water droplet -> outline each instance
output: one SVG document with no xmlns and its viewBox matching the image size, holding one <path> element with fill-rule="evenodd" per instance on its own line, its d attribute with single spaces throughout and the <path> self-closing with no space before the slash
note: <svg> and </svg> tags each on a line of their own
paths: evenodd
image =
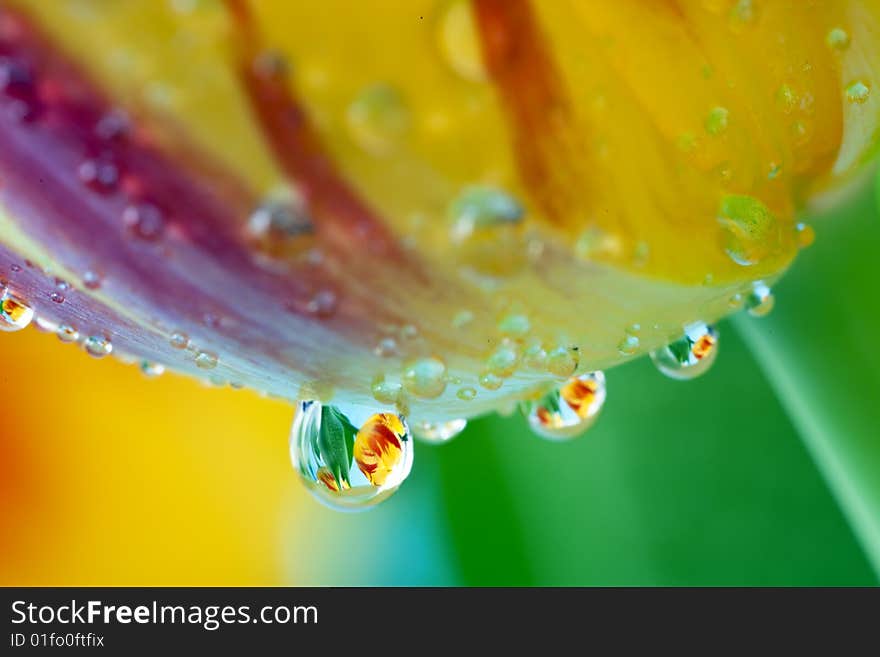
<svg viewBox="0 0 880 657">
<path fill-rule="evenodd" d="M 307 304 L 306 308 L 309 313 L 318 317 L 325 318 L 332 316 L 337 307 L 338 301 L 336 294 L 332 290 L 324 289 L 316 292 Z"/>
<path fill-rule="evenodd" d="M 699 322 L 685 328 L 685 334 L 679 339 L 661 348 L 651 352 L 651 358 L 658 370 L 665 375 L 673 379 L 684 380 L 692 379 L 708 371 L 717 356 L 718 346 L 718 335 L 714 327 Z"/>
<path fill-rule="evenodd" d="M 545 371 L 547 368 L 547 354 L 540 341 L 536 339 L 528 344 L 523 351 L 523 364 L 525 368 L 534 371 Z"/>
<path fill-rule="evenodd" d="M 770 164 L 768 174 L 768 180 L 774 180 L 779 177 L 782 171 L 782 166 L 775 162 Z"/>
<path fill-rule="evenodd" d="M 500 389 L 503 384 L 503 379 L 500 377 L 490 372 L 485 372 L 480 377 L 479 382 L 482 387 L 488 390 L 492 390 L 492 391 Z"/>
<path fill-rule="evenodd" d="M 594 423 L 604 404 L 606 396 L 605 375 L 601 372 L 594 372 L 571 378 L 561 389 L 552 391 L 536 402 L 529 405 L 528 420 L 530 428 L 539 436 L 553 440 L 566 440 L 580 435 Z"/>
<path fill-rule="evenodd" d="M 465 310 L 461 310 L 453 317 L 452 324 L 453 328 L 462 329 L 474 321 L 474 315 L 471 311 Z"/>
<path fill-rule="evenodd" d="M 729 121 L 729 109 L 722 107 L 714 107 L 709 113 L 705 121 L 704 127 L 707 133 L 714 136 L 722 135 L 727 130 Z"/>
<path fill-rule="evenodd" d="M 584 231 L 578 238 L 575 244 L 575 252 L 578 257 L 585 260 L 593 260 L 603 257 L 612 257 L 618 255 L 621 250 L 621 239 L 616 235 L 610 234 L 596 227 L 591 227 Z"/>
<path fill-rule="evenodd" d="M 475 388 L 468 386 L 459 389 L 456 393 L 457 398 L 463 401 L 471 401 L 476 398 L 477 394 L 477 390 Z"/>
<path fill-rule="evenodd" d="M 850 38 L 848 33 L 843 29 L 839 27 L 835 27 L 829 31 L 826 37 L 826 42 L 828 46 L 834 50 L 840 51 L 845 50 L 850 46 Z"/>
<path fill-rule="evenodd" d="M 88 159 L 81 163 L 78 168 L 77 173 L 81 182 L 94 191 L 101 193 L 111 193 L 118 187 L 120 176 L 119 170 L 116 164 L 106 159 Z"/>
<path fill-rule="evenodd" d="M 346 116 L 349 133 L 355 143 L 373 155 L 385 155 L 391 152 L 407 131 L 410 119 L 406 105 L 398 90 L 387 84 L 378 83 L 363 89 L 349 107 Z"/>
<path fill-rule="evenodd" d="M 524 215 L 524 210 L 516 199 L 502 190 L 486 186 L 468 186 L 450 203 L 449 216 L 452 223 L 452 238 L 458 242 L 464 241 L 476 231 L 500 226 L 520 223 Z"/>
<path fill-rule="evenodd" d="M 60 304 L 64 303 L 65 299 L 64 295 L 58 292 L 52 292 L 49 299 L 55 303 Z"/>
<path fill-rule="evenodd" d="M 734 310 L 737 310 L 743 307 L 745 301 L 742 294 L 734 293 L 728 300 L 728 307 Z"/>
<path fill-rule="evenodd" d="M 618 345 L 618 352 L 622 355 L 627 356 L 631 356 L 637 353 L 641 345 L 639 334 L 641 330 L 641 326 L 638 324 L 633 324 L 625 330 L 624 337 Z"/>
<path fill-rule="evenodd" d="M 123 213 L 123 222 L 132 235 L 145 241 L 155 241 L 164 233 L 165 221 L 163 212 L 155 205 L 147 201 L 127 206 Z"/>
<path fill-rule="evenodd" d="M 114 141 L 119 140 L 128 134 L 130 127 L 129 119 L 125 113 L 117 110 L 113 110 L 104 115 L 95 125 L 95 135 L 99 138 L 105 141 Z"/>
<path fill-rule="evenodd" d="M 437 25 L 437 42 L 443 57 L 457 74 L 470 81 L 478 82 L 486 80 L 486 71 L 483 63 L 481 39 L 473 17 L 470 3 L 466 0 L 453 0 L 446 5 L 440 16 Z"/>
<path fill-rule="evenodd" d="M 261 204 L 250 216 L 247 223 L 247 230 L 252 237 L 266 242 L 266 246 L 270 248 L 284 242 L 305 235 L 314 233 L 314 226 L 309 217 L 303 200 L 290 193 L 289 198 L 281 199 L 270 199 Z"/>
<path fill-rule="evenodd" d="M 505 339 L 493 352 L 488 358 L 486 362 L 487 371 L 499 377 L 504 378 L 511 376 L 519 363 L 519 354 L 516 345 L 512 341 Z"/>
<path fill-rule="evenodd" d="M 419 330 L 415 325 L 411 324 L 404 324 L 400 329 L 399 333 L 401 338 L 405 340 L 414 340 L 419 334 Z"/>
<path fill-rule="evenodd" d="M 33 324 L 38 331 L 49 333 L 55 333 L 58 327 L 57 323 L 53 320 L 48 318 L 35 315 L 33 322 Z"/>
<path fill-rule="evenodd" d="M 413 424 L 412 429 L 413 435 L 418 439 L 423 442 L 434 444 L 441 444 L 449 441 L 458 435 L 465 429 L 467 422 L 465 419 L 455 419 L 446 422 L 432 423 L 425 422 Z"/>
<path fill-rule="evenodd" d="M 103 280 L 102 276 L 97 272 L 93 270 L 87 270 L 83 276 L 83 283 L 86 288 L 92 290 L 96 290 L 101 287 Z"/>
<path fill-rule="evenodd" d="M 407 391 L 419 398 L 432 399 L 443 394 L 447 385 L 446 378 L 447 369 L 445 364 L 441 359 L 434 357 L 428 357 L 411 362 L 404 368 L 403 377 L 403 384 Z"/>
<path fill-rule="evenodd" d="M 198 368 L 206 370 L 214 369 L 218 363 L 218 357 L 215 353 L 206 351 L 201 351 L 196 354 L 194 361 Z"/>
<path fill-rule="evenodd" d="M 19 272 L 22 270 L 21 266 L 17 264 L 14 264 L 10 265 L 10 271 L 14 273 Z"/>
<path fill-rule="evenodd" d="M 331 508 L 347 511 L 356 511 L 370 508 L 393 494 L 410 473 L 413 459 L 413 447 L 408 428 L 402 417 L 392 413 L 373 413 L 366 409 L 353 407 L 344 409 L 334 406 L 323 406 L 316 402 L 306 401 L 299 404 L 290 435 L 290 454 L 293 465 L 308 489 L 317 499 Z"/>
<path fill-rule="evenodd" d="M 110 340 L 102 336 L 93 335 L 86 338 L 83 344 L 83 347 L 88 354 L 96 358 L 101 358 L 111 354 L 113 350 L 113 346 Z"/>
<path fill-rule="evenodd" d="M 870 89 L 863 81 L 855 81 L 846 88 L 845 95 L 847 101 L 856 104 L 863 104 L 869 99 L 870 93 Z"/>
<path fill-rule="evenodd" d="M 400 398 L 402 388 L 401 384 L 391 381 L 386 380 L 384 376 L 378 376 L 373 381 L 371 385 L 371 392 L 374 398 L 382 404 L 395 405 Z"/>
<path fill-rule="evenodd" d="M 0 330 L 8 332 L 20 330 L 28 326 L 34 317 L 34 311 L 25 301 L 14 295 L 7 289 L 0 288 Z"/>
<path fill-rule="evenodd" d="M 776 218 L 766 205 L 755 197 L 744 195 L 726 195 L 722 200 L 719 212 L 718 221 L 724 232 L 724 250 L 732 260 L 742 266 L 754 265 L 780 252 L 782 248 L 780 232 Z"/>
<path fill-rule="evenodd" d="M 174 332 L 170 337 L 169 341 L 172 348 L 179 349 L 184 349 L 188 347 L 190 342 L 188 335 L 182 332 Z"/>
<path fill-rule="evenodd" d="M 374 348 L 374 354 L 380 357 L 386 358 L 398 355 L 398 346 L 396 340 L 390 337 L 386 337 L 381 339 Z"/>
<path fill-rule="evenodd" d="M 58 327 L 56 331 L 56 334 L 59 340 L 64 343 L 71 343 L 79 341 L 79 333 L 76 328 L 70 325 L 63 324 Z"/>
<path fill-rule="evenodd" d="M 731 27 L 734 31 L 738 31 L 747 25 L 753 23 L 757 20 L 758 13 L 753 0 L 736 0 L 730 11 L 730 23 Z"/>
<path fill-rule="evenodd" d="M 765 317 L 772 311 L 775 305 L 775 298 L 769 286 L 762 282 L 756 282 L 753 286 L 751 291 L 745 301 L 745 305 L 749 314 L 754 317 Z"/>
<path fill-rule="evenodd" d="M 139 368 L 144 375 L 151 378 L 160 376 L 164 373 L 165 367 L 158 363 L 145 360 L 140 362 Z"/>
<path fill-rule="evenodd" d="M 777 105 L 782 112 L 786 114 L 793 112 L 797 104 L 798 99 L 797 95 L 789 85 L 784 84 L 779 87 L 776 96 L 776 101 Z"/>
<path fill-rule="evenodd" d="M 498 324 L 498 330 L 504 335 L 515 337 L 521 337 L 527 334 L 531 330 L 530 322 L 527 316 L 520 314 L 510 314 L 501 319 Z"/>
<path fill-rule="evenodd" d="M 547 367 L 548 371 L 557 376 L 566 378 L 571 377 L 577 368 L 579 361 L 576 350 L 564 347 L 559 347 L 550 352 L 547 359 Z"/>
<path fill-rule="evenodd" d="M 803 249 L 807 248 L 813 244 L 815 240 L 815 230 L 811 225 L 801 222 L 796 225 L 796 235 L 799 248 Z"/>
</svg>

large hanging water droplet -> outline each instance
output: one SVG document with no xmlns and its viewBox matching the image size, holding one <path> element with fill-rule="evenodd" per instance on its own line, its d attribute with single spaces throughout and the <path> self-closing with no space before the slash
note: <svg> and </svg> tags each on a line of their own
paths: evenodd
<svg viewBox="0 0 880 657">
<path fill-rule="evenodd" d="M 392 151 L 397 143 L 402 139 L 409 125 L 409 114 L 402 96 L 394 87 L 382 83 L 372 85 L 363 90 L 349 107 L 346 116 L 349 133 L 356 144 L 373 155 L 384 155 Z"/>
<path fill-rule="evenodd" d="M 34 311 L 27 303 L 4 288 L 0 288 L 0 330 L 9 332 L 23 329 L 29 325 L 34 316 Z"/>
<path fill-rule="evenodd" d="M 403 374 L 403 384 L 407 391 L 417 397 L 428 399 L 436 398 L 443 394 L 447 385 L 446 376 L 447 371 L 446 365 L 441 359 L 434 357 L 429 357 L 410 362 L 405 368 Z"/>
<path fill-rule="evenodd" d="M 683 337 L 661 348 L 651 352 L 651 358 L 658 370 L 663 374 L 671 378 L 679 380 L 690 380 L 703 374 L 709 369 L 716 358 L 718 349 L 718 332 L 711 326 L 701 322 L 686 327 Z"/>
<path fill-rule="evenodd" d="M 305 401 L 299 404 L 290 435 L 290 453 L 293 465 L 309 490 L 318 500 L 334 509 L 349 511 L 357 511 L 372 507 L 393 494 L 410 473 L 413 459 L 413 445 L 406 422 L 398 415 L 391 413 L 375 413 L 361 407 L 341 408 L 334 406 L 323 406 L 317 402 Z"/>
<path fill-rule="evenodd" d="M 554 390 L 530 405 L 527 419 L 532 430 L 540 436 L 552 440 L 566 440 L 580 435 L 594 423 L 604 404 L 606 396 L 606 388 L 604 372 L 598 371 L 571 378 L 560 390 Z"/>
<path fill-rule="evenodd" d="M 782 251 L 782 242 L 779 226 L 776 218 L 766 205 L 755 197 L 744 195 L 727 195 L 722 200 L 717 220 L 724 230 L 724 248 L 729 257 L 739 265 L 746 266 L 754 265 Z"/>
<path fill-rule="evenodd" d="M 441 444 L 449 441 L 461 433 L 465 428 L 467 424 L 467 420 L 463 419 L 455 419 L 445 422 L 431 423 L 425 422 L 413 424 L 413 435 L 418 439 L 423 442 L 434 444 Z"/>
</svg>

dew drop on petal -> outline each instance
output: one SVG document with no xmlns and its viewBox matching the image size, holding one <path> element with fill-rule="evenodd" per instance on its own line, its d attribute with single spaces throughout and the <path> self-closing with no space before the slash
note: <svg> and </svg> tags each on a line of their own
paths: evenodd
<svg viewBox="0 0 880 657">
<path fill-rule="evenodd" d="M 441 396 L 446 388 L 447 383 L 446 379 L 447 369 L 444 361 L 436 357 L 429 357 L 412 361 L 405 366 L 403 374 L 403 384 L 407 391 L 419 398 L 432 399 Z"/>
<path fill-rule="evenodd" d="M 413 423 L 412 428 L 413 435 L 422 442 L 434 444 L 441 444 L 449 441 L 461 433 L 465 428 L 467 424 L 467 420 L 463 419 L 454 419 L 449 421 L 434 423 L 425 422 L 419 423 Z"/>
<path fill-rule="evenodd" d="M 490 372 L 484 372 L 480 377 L 479 382 L 482 387 L 488 390 L 499 390 L 503 384 L 503 379 L 500 377 Z"/>
<path fill-rule="evenodd" d="M 247 230 L 251 237 L 259 240 L 268 242 L 270 246 L 305 235 L 314 233 L 314 227 L 307 213 L 303 201 L 292 196 L 290 199 L 270 199 L 261 204 L 250 216 L 247 223 Z"/>
<path fill-rule="evenodd" d="M 25 301 L 11 293 L 8 289 L 0 288 L 0 330 L 9 332 L 16 331 L 26 328 L 30 323 L 34 316 L 34 311 Z"/>
<path fill-rule="evenodd" d="M 87 270 L 83 275 L 83 284 L 87 289 L 96 290 L 100 288 L 103 282 L 102 276 L 97 272 L 93 270 Z"/>
<path fill-rule="evenodd" d="M 840 51 L 845 50 L 850 46 L 850 38 L 848 33 L 843 28 L 835 27 L 829 31 L 826 37 L 826 42 L 828 46 L 834 50 Z"/>
<path fill-rule="evenodd" d="M 50 300 L 55 303 L 60 304 L 64 303 L 65 299 L 64 295 L 58 292 L 52 292 L 50 295 Z"/>
<path fill-rule="evenodd" d="M 796 234 L 798 246 L 801 250 L 807 248 L 815 242 L 815 229 L 809 224 L 801 222 L 796 225 Z"/>
<path fill-rule="evenodd" d="M 316 292 L 308 302 L 306 309 L 309 313 L 317 317 L 323 318 L 327 318 L 333 315 L 336 310 L 338 303 L 337 295 L 331 290 L 327 289 L 323 289 Z"/>
<path fill-rule="evenodd" d="M 475 185 L 466 187 L 451 203 L 448 212 L 451 223 L 451 234 L 454 241 L 459 242 L 464 241 L 477 231 L 518 223 L 523 219 L 524 211 L 519 202 L 512 196 L 502 190 L 492 187 Z"/>
<path fill-rule="evenodd" d="M 552 440 L 566 440 L 580 435 L 594 423 L 604 405 L 606 394 L 605 376 L 603 372 L 599 371 L 574 377 L 559 389 L 547 393 L 544 397 L 528 406 L 529 410 L 527 418 L 530 427 L 537 435 Z"/>
<path fill-rule="evenodd" d="M 78 342 L 80 335 L 76 328 L 70 325 L 62 324 L 56 330 L 56 334 L 59 340 L 64 343 L 69 343 Z"/>
<path fill-rule="evenodd" d="M 375 355 L 384 358 L 388 358 L 397 355 L 399 352 L 397 343 L 395 339 L 391 337 L 386 337 L 379 340 L 373 350 Z"/>
<path fill-rule="evenodd" d="M 394 493 L 410 473 L 413 459 L 413 443 L 405 420 L 395 413 L 378 413 L 359 407 L 322 406 L 319 402 L 305 401 L 299 403 L 290 436 L 290 454 L 293 466 L 309 491 L 319 501 L 332 508 L 345 511 L 357 511 L 371 508 Z"/>
<path fill-rule="evenodd" d="M 120 177 L 118 168 L 113 162 L 103 159 L 89 159 L 80 164 L 77 171 L 80 181 L 90 189 L 103 194 L 110 193 L 116 190 L 118 186 Z"/>
<path fill-rule="evenodd" d="M 164 231 L 165 225 L 164 213 L 158 206 L 147 202 L 142 202 L 127 206 L 123 213 L 123 222 L 133 236 L 144 241 L 154 241 L 159 239 Z"/>
<path fill-rule="evenodd" d="M 679 380 L 689 380 L 697 377 L 708 371 L 717 356 L 718 346 L 718 335 L 714 327 L 698 322 L 687 327 L 683 336 L 679 339 L 661 348 L 651 352 L 651 358 L 654 364 L 661 373 L 671 378 Z"/>
<path fill-rule="evenodd" d="M 742 266 L 754 265 L 769 257 L 776 255 L 781 251 L 782 246 L 777 219 L 765 204 L 755 197 L 744 195 L 727 195 L 722 200 L 717 220 L 723 229 L 725 251 L 732 260 Z"/>
<path fill-rule="evenodd" d="M 457 398 L 463 401 L 471 401 L 476 398 L 477 394 L 477 390 L 471 386 L 467 386 L 459 389 L 456 393 Z"/>
<path fill-rule="evenodd" d="M 753 286 L 751 291 L 745 299 L 745 305 L 749 314 L 754 317 L 765 317 L 772 311 L 775 305 L 775 297 L 768 285 L 762 282 L 756 282 Z"/>
<path fill-rule="evenodd" d="M 487 371 L 499 377 L 504 378 L 511 376 L 516 369 L 520 361 L 518 350 L 516 344 L 511 341 L 506 339 L 493 351 L 486 361 L 486 367 Z"/>
<path fill-rule="evenodd" d="M 502 334 L 512 337 L 521 337 L 526 335 L 531 330 L 530 321 L 526 315 L 518 314 L 511 314 L 502 318 L 499 322 L 497 328 Z"/>
<path fill-rule="evenodd" d="M 870 93 L 870 89 L 863 81 L 855 81 L 848 86 L 845 91 L 845 97 L 848 102 L 854 104 L 864 104 L 869 99 Z"/>
<path fill-rule="evenodd" d="M 362 90 L 348 108 L 346 115 L 346 120 L 350 136 L 355 143 L 369 153 L 379 156 L 389 154 L 404 136 L 408 128 L 410 120 L 409 113 L 403 98 L 397 89 L 387 84 L 377 83 Z"/>
<path fill-rule="evenodd" d="M 218 363 L 218 357 L 215 353 L 207 351 L 199 351 L 195 356 L 194 360 L 197 367 L 204 370 L 214 369 Z"/>
<path fill-rule="evenodd" d="M 163 374 L 165 370 L 165 367 L 159 363 L 145 360 L 140 362 L 139 367 L 140 371 L 146 376 L 152 378 L 157 377 Z"/>
<path fill-rule="evenodd" d="M 561 377 L 571 377 L 578 366 L 579 361 L 576 350 L 563 347 L 559 347 L 549 353 L 547 359 L 547 370 L 554 375 Z"/>
<path fill-rule="evenodd" d="M 179 349 L 185 349 L 189 346 L 190 342 L 189 338 L 187 334 L 182 332 L 176 331 L 170 337 L 169 341 L 172 348 Z"/>
<path fill-rule="evenodd" d="M 704 127 L 707 133 L 713 136 L 718 136 L 727 131 L 729 120 L 729 111 L 723 107 L 714 107 L 709 113 L 706 118 Z"/>
<path fill-rule="evenodd" d="M 475 82 L 483 81 L 487 78 L 483 60 L 481 41 L 472 13 L 471 4 L 466 0 L 451 0 L 446 3 L 439 16 L 436 29 L 437 41 L 441 54 L 452 69 L 463 78 Z"/>
<path fill-rule="evenodd" d="M 111 354 L 113 350 L 113 346 L 110 340 L 102 336 L 94 335 L 86 338 L 83 343 L 83 347 L 90 356 L 97 358 L 101 358 Z"/>
<path fill-rule="evenodd" d="M 399 383 L 387 380 L 384 376 L 378 376 L 372 381 L 371 388 L 371 392 L 374 399 L 382 404 L 393 405 L 397 403 L 400 398 L 402 387 Z"/>
</svg>

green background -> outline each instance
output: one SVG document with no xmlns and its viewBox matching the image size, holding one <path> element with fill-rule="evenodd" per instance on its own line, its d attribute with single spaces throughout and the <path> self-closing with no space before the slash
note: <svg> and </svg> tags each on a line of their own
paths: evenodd
<svg viewBox="0 0 880 657">
<path fill-rule="evenodd" d="M 376 510 L 358 515 L 320 514 L 319 539 L 289 548 L 289 556 L 310 579 L 302 584 L 375 585 L 878 585 L 874 568 L 880 566 L 880 386 L 878 261 L 880 230 L 873 188 L 864 185 L 832 210 L 806 218 L 816 227 L 817 239 L 776 288 L 777 304 L 771 316 L 759 320 L 743 314 L 720 323 L 721 351 L 713 369 L 697 381 L 679 382 L 662 377 L 645 358 L 607 372 L 609 396 L 600 422 L 583 437 L 561 445 L 533 437 L 520 416 L 476 420 L 453 443 L 437 447 L 418 444 L 413 476 L 396 496 Z"/>
</svg>

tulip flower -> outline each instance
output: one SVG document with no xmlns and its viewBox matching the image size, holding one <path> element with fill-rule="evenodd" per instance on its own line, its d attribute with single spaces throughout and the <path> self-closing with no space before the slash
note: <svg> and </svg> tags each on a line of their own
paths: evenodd
<svg viewBox="0 0 880 657">
<path fill-rule="evenodd" d="M 717 345 L 712 323 L 746 306 L 758 314 L 772 305 L 771 287 L 813 238 L 812 228 L 799 222 L 799 210 L 830 202 L 861 178 L 879 143 L 880 4 L 872 0 L 801 3 L 737 0 L 530 2 L 525 0 L 310 2 L 190 0 L 118 2 L 11 0 L 0 7 L 0 273 L 4 329 L 20 328 L 29 318 L 95 357 L 114 355 L 290 400 L 394 411 L 427 426 L 472 417 L 540 396 L 644 354 L 668 350 L 679 367 L 713 360 Z M 360 451 L 322 464 L 320 482 L 337 492 L 354 461 L 373 484 L 381 486 L 388 451 L 380 444 Z"/>
</svg>

